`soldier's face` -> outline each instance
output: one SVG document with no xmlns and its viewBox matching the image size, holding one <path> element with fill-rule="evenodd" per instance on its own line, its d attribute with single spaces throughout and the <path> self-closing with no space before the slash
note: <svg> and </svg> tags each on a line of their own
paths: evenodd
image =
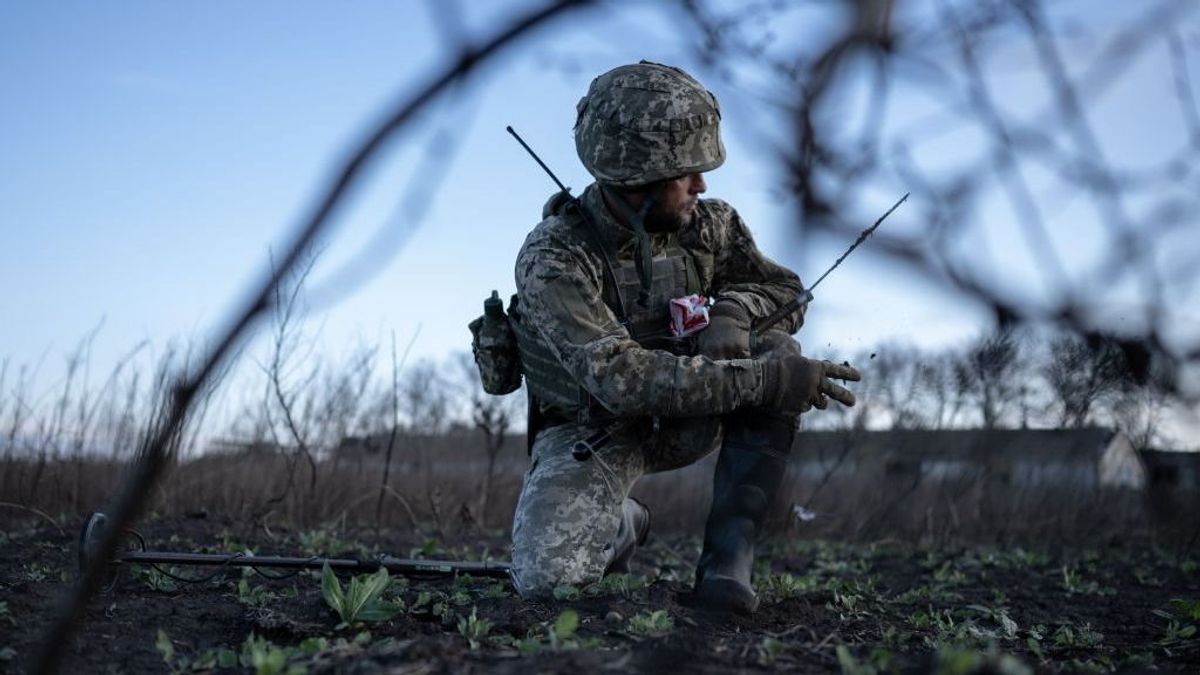
<svg viewBox="0 0 1200 675">
<path fill-rule="evenodd" d="M 657 232 L 677 231 L 689 224 L 694 216 L 699 196 L 705 192 L 707 187 L 702 173 L 694 173 L 667 180 L 663 182 L 657 202 L 647 215 L 646 222 L 646 231 Z"/>
</svg>

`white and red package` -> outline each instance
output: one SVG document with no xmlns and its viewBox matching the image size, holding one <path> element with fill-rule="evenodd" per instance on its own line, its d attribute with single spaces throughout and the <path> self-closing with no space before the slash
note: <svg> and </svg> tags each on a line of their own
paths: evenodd
<svg viewBox="0 0 1200 675">
<path fill-rule="evenodd" d="M 672 335 L 676 337 L 682 337 L 695 334 L 709 325 L 708 304 L 708 298 L 702 295 L 694 294 L 688 296 L 672 299 L 670 303 L 670 330 Z"/>
</svg>

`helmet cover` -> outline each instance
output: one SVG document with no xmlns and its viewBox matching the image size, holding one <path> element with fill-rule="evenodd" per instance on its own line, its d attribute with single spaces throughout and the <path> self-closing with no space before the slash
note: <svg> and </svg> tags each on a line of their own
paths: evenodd
<svg viewBox="0 0 1200 675">
<path fill-rule="evenodd" d="M 577 151 L 584 166 L 599 182 L 620 187 L 637 187 L 679 176 L 710 171 L 720 166 L 725 161 L 725 149 L 719 133 L 720 112 L 716 98 L 695 79 L 679 68 L 644 61 L 610 70 L 593 80 L 586 95 L 578 102 L 575 138 Z"/>
</svg>

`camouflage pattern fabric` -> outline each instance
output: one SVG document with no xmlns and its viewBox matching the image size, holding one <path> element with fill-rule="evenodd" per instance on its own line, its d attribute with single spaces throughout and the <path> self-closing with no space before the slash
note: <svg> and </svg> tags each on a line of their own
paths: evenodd
<svg viewBox="0 0 1200 675">
<path fill-rule="evenodd" d="M 719 167 L 725 161 L 725 150 L 719 132 L 720 111 L 716 98 L 697 81 L 681 69 L 644 61 L 638 64 L 618 67 L 594 79 L 586 95 L 578 102 L 575 135 L 577 152 L 584 166 L 599 181 L 613 185 L 633 187 L 692 173 L 703 173 Z"/>
<path fill-rule="evenodd" d="M 762 364 L 752 359 L 717 361 L 701 356 L 690 357 L 641 348 L 602 300 L 603 266 L 600 253 L 579 239 L 564 216 L 553 216 L 540 223 L 528 237 L 517 258 L 515 274 L 523 321 L 536 328 L 567 371 L 609 410 L 619 416 L 650 416 L 671 417 L 719 414 L 762 402 Z M 680 245 L 694 258 L 702 288 L 715 290 L 716 298 L 737 301 L 753 319 L 767 315 L 802 291 L 799 277 L 759 253 L 746 226 L 735 210 L 722 200 L 699 200 L 693 222 L 677 234 Z M 609 215 L 595 184 L 582 194 L 584 205 L 592 214 L 597 226 L 616 243 L 618 259 L 633 258 L 633 232 Z M 661 256 L 669 234 L 650 234 L 653 255 Z M 793 333 L 802 320 L 802 309 L 782 321 L 779 327 Z"/>
<path fill-rule="evenodd" d="M 763 386 L 760 356 L 767 349 L 800 349 L 788 336 L 802 321 L 802 310 L 787 318 L 761 343 L 749 359 L 715 360 L 702 356 L 676 356 L 668 352 L 641 348 L 601 299 L 603 270 L 599 252 L 577 237 L 563 215 L 551 215 L 531 232 L 518 256 L 515 274 L 524 319 L 536 328 L 569 373 L 606 407 L 623 419 L 607 423 L 614 435 L 589 461 L 579 462 L 570 455 L 573 444 L 594 434 L 599 425 L 571 423 L 547 428 L 537 435 L 513 525 L 514 580 L 523 597 L 548 597 L 559 584 L 581 585 L 600 579 L 617 553 L 613 548 L 630 488 L 642 474 L 686 466 L 719 447 L 723 433 L 722 414 L 761 404 Z M 726 202 L 700 199 L 693 221 L 678 233 L 679 243 L 694 258 L 703 288 L 714 290 L 716 298 L 737 301 L 753 318 L 764 317 L 803 291 L 798 276 L 759 253 L 744 222 Z M 581 196 L 600 228 L 616 245 L 618 259 L 633 257 L 633 233 L 609 214 L 595 184 Z M 668 234 L 650 234 L 654 255 L 662 255 Z M 659 417 L 657 429 L 649 417 Z"/>
<path fill-rule="evenodd" d="M 524 598 L 539 599 L 551 598 L 556 587 L 564 585 L 582 586 L 601 579 L 619 552 L 613 549 L 631 488 L 642 475 L 679 468 L 699 460 L 720 447 L 726 426 L 721 415 L 660 420 L 657 430 L 648 418 L 632 418 L 609 423 L 612 436 L 588 461 L 576 461 L 570 453 L 575 443 L 596 433 L 597 425 L 571 423 L 552 427 L 537 435 L 532 451 L 532 462 L 525 479 L 514 518 L 512 562 L 515 587 Z M 763 343 L 762 349 L 800 349 L 795 341 L 788 339 Z"/>
</svg>

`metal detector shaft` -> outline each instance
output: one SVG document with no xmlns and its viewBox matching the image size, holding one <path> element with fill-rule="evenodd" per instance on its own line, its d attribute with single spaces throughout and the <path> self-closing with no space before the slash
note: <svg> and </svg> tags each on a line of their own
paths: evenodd
<svg viewBox="0 0 1200 675">
<path fill-rule="evenodd" d="M 243 554 L 207 554 L 178 552 L 143 551 L 123 554 L 112 562 L 119 564 L 160 564 L 299 569 L 320 569 L 327 564 L 335 571 L 358 573 L 372 572 L 385 567 L 389 572 L 406 576 L 468 574 L 481 577 L 508 578 L 512 564 L 497 562 L 456 561 L 444 561 L 394 558 L 389 556 L 372 560 L 363 560 L 343 558 L 268 556 L 251 556 Z"/>
<path fill-rule="evenodd" d="M 504 562 L 454 561 L 407 559 L 388 556 L 363 560 L 349 558 L 268 556 L 258 556 L 245 553 L 203 553 L 148 551 L 126 552 L 111 560 L 111 564 L 137 564 L 150 565 L 159 564 L 298 569 L 320 569 L 327 564 L 334 570 L 354 573 L 375 571 L 383 567 L 393 573 L 410 576 L 433 576 L 465 574 L 482 577 L 510 579 L 511 564 Z M 108 518 L 102 513 L 94 513 L 81 530 L 78 550 L 80 571 L 86 569 L 95 556 L 108 524 Z"/>
</svg>

